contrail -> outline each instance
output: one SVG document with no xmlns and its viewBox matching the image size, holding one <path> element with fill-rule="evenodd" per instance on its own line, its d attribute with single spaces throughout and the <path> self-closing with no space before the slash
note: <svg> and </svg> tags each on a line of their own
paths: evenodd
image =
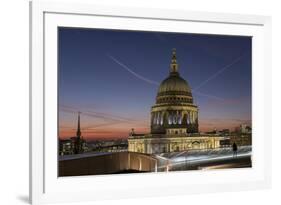
<svg viewBox="0 0 281 205">
<path fill-rule="evenodd" d="M 115 62 L 119 65 L 126 69 L 129 72 L 139 79 L 151 84 L 157 85 L 161 85 L 160 84 L 159 82 L 153 81 L 140 75 L 140 74 L 134 72 L 134 71 L 129 68 L 124 64 L 109 54 L 108 53 L 108 57 L 109 57 Z M 199 95 L 211 98 L 218 100 L 223 100 L 224 102 L 224 99 L 216 96 L 206 94 L 199 92 L 193 90 L 194 93 Z"/>
<path fill-rule="evenodd" d="M 221 69 L 207 79 L 196 87 L 196 88 L 193 89 L 193 92 L 199 95 L 200 95 L 204 96 L 209 97 L 220 100 L 224 100 L 224 99 L 214 96 L 202 93 L 196 92 L 196 90 L 197 90 L 206 84 L 211 80 L 218 76 L 220 74 L 224 71 L 229 68 L 233 65 L 239 61 L 244 57 L 245 57 L 247 53 L 245 53 L 239 57 L 232 62 Z M 163 36 L 156 34 L 155 35 L 159 40 L 163 41 L 167 41 L 167 39 Z"/>
<path fill-rule="evenodd" d="M 245 53 L 233 61 L 229 64 L 225 66 L 221 69 L 217 71 L 217 72 L 212 75 L 207 79 L 200 84 L 195 88 L 192 90 L 195 91 L 197 90 L 206 84 L 210 81 L 215 78 L 229 68 L 238 62 L 244 57 L 245 57 L 247 53 Z"/>
<path fill-rule="evenodd" d="M 120 118 L 118 119 L 93 113 L 85 112 L 80 112 L 82 115 L 94 118 L 102 119 L 106 121 L 105 123 L 102 123 L 94 125 L 86 126 L 82 127 L 83 130 L 95 129 L 96 128 L 108 126 L 112 126 L 113 125 L 126 123 L 127 124 L 133 124 L 137 122 L 138 121 L 132 120 L 128 120 Z M 67 108 L 62 107 L 61 106 L 60 111 L 70 113 L 78 113 L 76 112 L 78 111 Z M 76 130 L 76 129 L 68 127 L 60 127 L 60 129 L 71 130 Z"/>
<path fill-rule="evenodd" d="M 105 113 L 90 111 L 84 111 L 79 113 L 83 114 L 82 115 L 94 118 L 102 119 L 106 121 L 107 122 L 103 123 L 92 125 L 82 127 L 83 130 L 95 130 L 96 128 L 109 126 L 113 125 L 126 123 L 127 124 L 134 124 L 140 122 L 138 120 L 123 117 L 109 114 Z M 60 104 L 60 111 L 68 113 L 77 113 L 78 111 L 78 109 L 74 107 Z M 60 129 L 71 130 L 76 130 L 76 129 L 71 127 L 61 126 Z"/>
<path fill-rule="evenodd" d="M 159 83 L 155 81 L 148 79 L 136 73 L 129 68 L 129 67 L 122 63 L 114 57 L 109 54 L 107 56 L 110 58 L 116 63 L 127 70 L 129 72 L 139 79 L 151 84 L 158 85 L 159 85 Z"/>
<path fill-rule="evenodd" d="M 88 126 L 82 126 L 82 128 L 84 131 L 87 130 L 96 130 L 96 128 L 104 127 L 109 126 L 115 125 L 117 124 L 121 124 L 125 122 L 110 122 L 108 123 L 99 124 Z M 60 129 L 69 130 L 73 131 L 77 129 L 76 128 L 70 127 L 60 126 Z"/>
<path fill-rule="evenodd" d="M 84 112 L 79 112 L 83 115 L 88 116 L 90 117 L 102 119 L 116 122 L 119 121 L 117 122 L 121 121 L 110 117 L 108 117 L 101 115 L 95 114 Z M 73 110 L 65 108 L 61 107 L 63 108 L 60 108 L 60 111 L 70 113 L 77 113 L 77 111 L 75 110 Z"/>
<path fill-rule="evenodd" d="M 87 115 L 91 117 L 107 118 L 108 119 L 116 121 L 126 121 L 130 122 L 131 121 L 135 121 L 135 119 L 129 118 L 124 117 L 110 114 L 101 112 L 97 112 L 90 110 L 92 111 L 83 111 L 82 114 Z M 61 107 L 62 111 L 69 111 L 74 113 L 79 111 L 79 109 L 72 106 L 60 104 L 59 106 Z"/>
</svg>

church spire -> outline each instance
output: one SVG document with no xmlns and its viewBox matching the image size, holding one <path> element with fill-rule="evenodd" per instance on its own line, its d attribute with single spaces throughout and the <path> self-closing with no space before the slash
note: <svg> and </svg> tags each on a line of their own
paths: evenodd
<svg viewBox="0 0 281 205">
<path fill-rule="evenodd" d="M 81 136 L 80 123 L 80 112 L 78 112 L 78 123 L 77 130 L 76 134 L 79 139 Z"/>
<path fill-rule="evenodd" d="M 170 74 L 174 75 L 178 75 L 178 67 L 176 55 L 176 50 L 177 49 L 173 48 L 172 53 L 172 57 L 170 67 Z"/>
</svg>

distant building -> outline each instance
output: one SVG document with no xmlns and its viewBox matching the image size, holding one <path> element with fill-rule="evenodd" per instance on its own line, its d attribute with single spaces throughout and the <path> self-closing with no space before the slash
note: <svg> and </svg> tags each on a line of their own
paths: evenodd
<svg viewBox="0 0 281 205">
<path fill-rule="evenodd" d="M 74 147 L 72 140 L 69 139 L 63 140 L 60 139 L 59 142 L 59 155 L 70 155 L 75 153 L 73 151 Z"/>
<path fill-rule="evenodd" d="M 128 144 L 127 140 L 119 139 L 116 139 L 112 140 L 102 140 L 91 142 L 87 145 L 90 147 L 91 151 L 98 152 L 124 152 L 128 151 Z"/>
<path fill-rule="evenodd" d="M 221 132 L 221 134 L 227 135 L 230 134 L 230 130 L 228 129 L 223 129 Z"/>
<path fill-rule="evenodd" d="M 211 149 L 220 147 L 220 140 L 225 139 L 216 133 L 208 134 L 199 134 L 198 115 L 198 107 L 194 104 L 191 90 L 188 84 L 180 75 L 178 71 L 178 66 L 175 48 L 172 54 L 172 58 L 170 66 L 170 75 L 163 81 L 159 87 L 156 99 L 156 104 L 151 107 L 151 134 L 136 134 L 133 129 L 128 138 L 128 151 L 146 153 L 150 154 L 157 153 L 161 153 L 179 151 L 194 149 Z"/>
<path fill-rule="evenodd" d="M 86 142 L 81 135 L 80 122 L 80 113 L 78 113 L 78 122 L 76 136 L 69 139 L 63 140 L 60 139 L 59 142 L 59 153 L 60 155 L 79 154 L 86 152 L 88 149 L 87 143 Z"/>
<path fill-rule="evenodd" d="M 252 132 L 252 128 L 246 124 L 241 124 L 240 127 L 240 132 L 246 134 L 247 133 L 251 133 Z"/>
<path fill-rule="evenodd" d="M 245 146 L 252 145 L 252 135 L 251 133 L 245 134 L 243 134 L 239 133 L 241 134 L 231 135 L 230 138 L 230 142 L 231 146 L 234 142 L 239 146 Z"/>
<path fill-rule="evenodd" d="M 78 124 L 77 129 L 76 136 L 77 137 L 73 138 L 74 148 L 74 154 L 79 154 L 84 152 L 86 148 L 86 142 L 81 135 L 80 124 L 80 113 L 78 113 Z"/>
</svg>

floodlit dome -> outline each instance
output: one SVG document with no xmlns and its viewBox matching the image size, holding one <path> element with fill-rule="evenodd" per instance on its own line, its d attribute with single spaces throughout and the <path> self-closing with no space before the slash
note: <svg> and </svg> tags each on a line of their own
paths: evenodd
<svg viewBox="0 0 281 205">
<path fill-rule="evenodd" d="M 179 92 L 185 92 L 190 93 L 191 91 L 191 90 L 187 82 L 182 78 L 178 75 L 170 75 L 169 77 L 162 81 L 162 83 L 160 85 L 158 90 L 158 94 L 168 92 L 174 92 L 172 91 Z"/>
<path fill-rule="evenodd" d="M 184 133 L 194 133 L 198 132 L 198 110 L 197 106 L 193 103 L 193 99 L 191 89 L 188 84 L 186 80 L 181 77 L 178 71 L 178 66 L 176 56 L 176 51 L 177 50 L 173 49 L 172 58 L 170 66 L 170 72 L 168 77 L 160 84 L 156 98 L 156 103 L 152 106 L 151 113 L 151 133 L 156 134 L 163 134 L 167 133 L 167 129 L 177 129 L 175 132 Z"/>
<path fill-rule="evenodd" d="M 162 82 L 160 85 L 158 90 L 156 102 L 157 104 L 162 103 L 193 103 L 192 94 L 191 95 L 191 90 L 186 80 L 183 79 L 180 75 L 178 71 L 178 66 L 176 56 L 176 52 L 177 51 L 173 50 L 172 61 L 170 65 L 170 73 L 168 77 L 164 80 Z"/>
</svg>

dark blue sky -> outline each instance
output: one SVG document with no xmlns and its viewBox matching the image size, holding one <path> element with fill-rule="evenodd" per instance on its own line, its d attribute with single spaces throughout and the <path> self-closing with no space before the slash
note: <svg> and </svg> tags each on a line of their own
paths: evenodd
<svg viewBox="0 0 281 205">
<path fill-rule="evenodd" d="M 59 80 L 60 130 L 61 136 L 70 135 L 75 127 L 76 117 L 76 110 L 82 111 L 81 123 L 84 128 L 84 135 L 91 137 L 123 137 L 132 126 L 141 131 L 148 131 L 150 108 L 154 103 L 158 87 L 154 82 L 160 82 L 168 76 L 172 48 L 176 48 L 180 75 L 187 80 L 191 88 L 195 89 L 193 93 L 195 102 L 199 107 L 199 124 L 201 131 L 216 128 L 232 128 L 244 122 L 250 123 L 251 117 L 251 37 L 187 34 L 169 33 L 88 29 L 66 28 L 59 28 Z M 117 122 L 128 118 L 135 119 L 135 123 Z M 98 112 L 106 117 L 96 116 Z M 83 117 L 83 111 L 88 114 Z"/>
</svg>

